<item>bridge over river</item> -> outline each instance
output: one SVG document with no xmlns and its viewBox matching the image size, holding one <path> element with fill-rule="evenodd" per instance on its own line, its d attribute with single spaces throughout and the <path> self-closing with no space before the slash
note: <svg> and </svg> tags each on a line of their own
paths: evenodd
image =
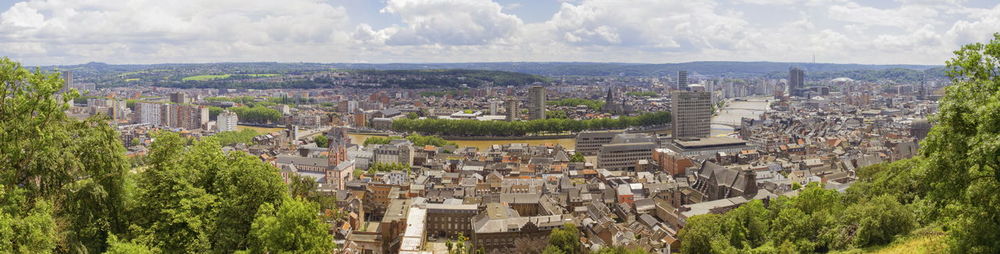
<svg viewBox="0 0 1000 254">
<path fill-rule="evenodd" d="M 773 99 L 769 97 L 747 97 L 740 100 L 729 99 L 723 108 L 719 110 L 717 114 L 711 120 L 712 135 L 727 135 L 733 133 L 740 125 L 743 117 L 757 118 L 763 113 L 769 110 L 769 105 Z"/>
</svg>

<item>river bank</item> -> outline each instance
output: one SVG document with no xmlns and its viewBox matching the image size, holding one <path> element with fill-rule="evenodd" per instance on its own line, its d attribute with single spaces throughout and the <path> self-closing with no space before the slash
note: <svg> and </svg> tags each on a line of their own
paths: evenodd
<svg viewBox="0 0 1000 254">
<path fill-rule="evenodd" d="M 567 149 L 575 149 L 575 135 L 563 135 L 554 137 L 552 136 L 516 137 L 494 137 L 497 139 L 484 139 L 480 138 L 474 139 L 459 139 L 445 138 L 445 140 L 456 143 L 460 147 L 476 147 L 481 150 L 487 149 L 493 145 L 500 145 L 516 143 L 521 143 L 531 145 L 544 145 L 548 144 L 555 145 L 560 145 Z M 382 137 L 389 136 L 385 134 L 371 134 L 349 133 L 352 143 L 360 145 L 369 137 L 375 136 Z"/>
</svg>

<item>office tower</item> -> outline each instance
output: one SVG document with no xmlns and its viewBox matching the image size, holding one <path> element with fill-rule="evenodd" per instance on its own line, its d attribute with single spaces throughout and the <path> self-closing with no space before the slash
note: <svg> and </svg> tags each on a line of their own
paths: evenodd
<svg viewBox="0 0 1000 254">
<path fill-rule="evenodd" d="M 519 109 L 518 108 L 518 101 L 511 99 L 509 99 L 504 102 L 506 109 L 506 120 L 509 121 L 514 121 L 518 120 Z"/>
<path fill-rule="evenodd" d="M 924 83 L 921 83 L 918 90 L 917 97 L 918 100 L 925 100 L 927 93 L 927 91 Z"/>
<path fill-rule="evenodd" d="M 216 124 L 219 132 L 230 131 L 235 131 L 238 123 L 238 117 L 235 113 L 228 111 L 222 111 L 217 117 Z"/>
<path fill-rule="evenodd" d="M 176 93 L 172 93 L 169 95 L 171 103 L 181 104 L 185 104 L 189 103 L 188 99 L 186 94 L 181 92 L 174 92 Z"/>
<path fill-rule="evenodd" d="M 677 85 L 676 89 L 679 90 L 688 90 L 687 86 L 688 84 L 688 75 L 687 71 L 678 71 L 677 78 Z"/>
<path fill-rule="evenodd" d="M 804 87 L 804 70 L 797 68 L 793 67 L 789 69 L 789 74 L 788 85 L 789 93 L 793 96 L 804 97 L 806 91 Z"/>
<path fill-rule="evenodd" d="M 541 86 L 532 86 L 529 90 L 528 96 L 529 108 L 529 120 L 545 119 L 545 101 L 546 97 L 545 92 L 545 88 Z"/>
<path fill-rule="evenodd" d="M 673 135 L 675 139 L 688 138 L 700 138 L 710 136 L 710 122 L 712 113 L 710 92 L 702 92 L 674 91 L 672 98 L 672 113 Z"/>
<path fill-rule="evenodd" d="M 65 83 L 64 84 L 63 90 L 67 90 L 72 87 L 73 83 L 73 75 L 71 71 L 64 71 L 62 74 L 62 78 L 63 78 Z"/>
</svg>

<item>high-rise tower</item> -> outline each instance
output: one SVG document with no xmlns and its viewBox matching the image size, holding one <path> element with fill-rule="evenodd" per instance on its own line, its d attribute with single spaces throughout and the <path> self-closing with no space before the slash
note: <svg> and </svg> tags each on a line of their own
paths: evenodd
<svg viewBox="0 0 1000 254">
<path fill-rule="evenodd" d="M 675 139 L 686 138 L 700 138 L 709 136 L 711 128 L 710 124 L 712 114 L 710 93 L 704 92 L 674 91 L 672 99 L 672 107 L 671 109 L 673 129 L 673 135 Z"/>
<path fill-rule="evenodd" d="M 529 120 L 545 119 L 545 105 L 546 101 L 545 88 L 541 86 L 532 86 L 529 90 L 528 96 L 529 108 Z"/>
</svg>

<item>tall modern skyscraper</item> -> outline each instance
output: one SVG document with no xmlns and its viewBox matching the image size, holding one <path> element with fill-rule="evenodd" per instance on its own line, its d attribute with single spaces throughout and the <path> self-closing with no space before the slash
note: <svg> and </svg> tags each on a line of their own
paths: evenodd
<svg viewBox="0 0 1000 254">
<path fill-rule="evenodd" d="M 541 86 L 532 86 L 529 90 L 528 96 L 529 108 L 529 119 L 532 120 L 541 119 L 545 119 L 545 105 L 546 101 L 545 88 Z"/>
<path fill-rule="evenodd" d="M 676 89 L 679 90 L 688 90 L 688 72 L 686 71 L 678 71 L 677 78 L 677 85 Z"/>
<path fill-rule="evenodd" d="M 675 139 L 686 138 L 700 138 L 710 136 L 710 122 L 712 113 L 711 104 L 711 93 L 704 92 L 674 91 L 672 98 L 672 112 L 673 135 Z"/>
<path fill-rule="evenodd" d="M 804 97 L 806 91 L 804 87 L 804 71 L 801 69 L 795 67 L 791 67 L 789 71 L 788 86 L 789 94 L 793 96 Z"/>
<path fill-rule="evenodd" d="M 72 87 L 74 81 L 73 78 L 73 73 L 70 71 L 64 71 L 62 74 L 65 84 L 64 85 L 64 89 L 68 89 L 68 88 Z"/>
</svg>

